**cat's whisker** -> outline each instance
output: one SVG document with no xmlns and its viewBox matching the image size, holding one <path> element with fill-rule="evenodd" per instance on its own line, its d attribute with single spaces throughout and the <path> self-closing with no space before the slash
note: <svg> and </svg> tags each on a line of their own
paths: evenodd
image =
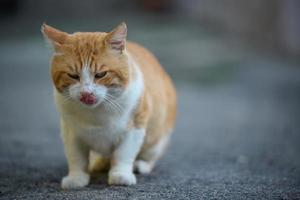
<svg viewBox="0 0 300 200">
<path fill-rule="evenodd" d="M 115 112 L 116 109 L 114 108 L 113 104 L 110 104 L 112 103 L 106 100 L 107 105 L 106 106 L 107 109 L 111 112 Z"/>
<path fill-rule="evenodd" d="M 105 101 L 108 102 L 108 105 L 115 110 L 120 114 L 122 114 L 123 110 L 123 108 L 116 102 L 112 99 L 108 97 L 104 97 Z"/>
<path fill-rule="evenodd" d="M 108 102 L 108 107 L 111 108 L 111 111 L 118 111 L 116 112 L 121 113 L 118 107 L 116 107 L 114 103 L 113 103 L 108 99 L 106 99 L 107 104 Z"/>
<path fill-rule="evenodd" d="M 66 94 L 63 95 L 64 98 L 62 102 L 62 104 L 64 104 L 73 99 L 72 98 L 70 95 Z"/>
<path fill-rule="evenodd" d="M 112 95 L 107 93 L 106 96 L 110 97 L 112 99 L 116 100 L 116 97 Z"/>
<path fill-rule="evenodd" d="M 121 105 L 117 102 L 116 101 L 116 97 L 114 97 L 114 96 L 107 93 L 101 93 L 98 95 L 105 96 L 103 97 L 105 101 L 106 103 L 107 101 L 108 108 L 112 110 L 110 111 L 116 111 L 120 114 L 124 113 L 123 112 L 123 109 Z"/>
<path fill-rule="evenodd" d="M 113 112 L 114 111 L 113 107 L 112 109 L 109 103 L 108 103 L 106 107 L 107 108 L 109 112 Z"/>
<path fill-rule="evenodd" d="M 111 103 L 111 101 L 105 98 L 104 97 L 106 104 L 107 102 L 107 109 L 108 107 L 109 111 L 111 111 L 111 112 L 116 110 L 115 106 L 113 106 L 115 105 Z"/>
<path fill-rule="evenodd" d="M 121 105 L 113 99 L 111 98 L 109 98 L 112 103 L 119 109 L 122 114 L 123 110 L 123 109 Z"/>
</svg>

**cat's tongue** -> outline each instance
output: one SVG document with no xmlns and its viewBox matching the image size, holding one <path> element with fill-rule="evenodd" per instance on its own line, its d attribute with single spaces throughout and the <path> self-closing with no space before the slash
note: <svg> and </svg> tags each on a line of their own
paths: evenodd
<svg viewBox="0 0 300 200">
<path fill-rule="evenodd" d="M 86 94 L 88 95 L 83 95 L 80 97 L 80 101 L 83 103 L 87 104 L 88 105 L 92 105 L 96 103 L 96 99 L 94 95 Z"/>
</svg>

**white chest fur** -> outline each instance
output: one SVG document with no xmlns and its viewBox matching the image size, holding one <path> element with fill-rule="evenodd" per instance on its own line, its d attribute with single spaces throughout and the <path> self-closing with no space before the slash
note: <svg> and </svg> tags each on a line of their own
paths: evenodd
<svg viewBox="0 0 300 200">
<path fill-rule="evenodd" d="M 110 117 L 106 116 L 103 120 L 102 117 L 96 117 L 93 119 L 97 119 L 99 125 L 95 126 L 91 124 L 81 123 L 73 118 L 72 120 L 74 129 L 73 132 L 82 141 L 89 146 L 89 148 L 105 156 L 110 156 L 113 150 L 120 142 L 124 137 L 126 133 L 128 117 L 126 116 L 118 116 Z"/>
</svg>

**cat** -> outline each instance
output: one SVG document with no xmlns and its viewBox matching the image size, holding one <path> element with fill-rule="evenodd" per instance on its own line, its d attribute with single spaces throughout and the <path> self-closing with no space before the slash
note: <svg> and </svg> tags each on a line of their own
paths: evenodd
<svg viewBox="0 0 300 200">
<path fill-rule="evenodd" d="M 55 103 L 61 116 L 61 132 L 68 165 L 68 175 L 63 178 L 60 185 L 64 189 L 80 188 L 89 184 L 91 173 L 98 170 L 109 167 L 108 180 L 109 185 L 131 185 L 136 184 L 136 178 L 134 172 L 145 174 L 150 173 L 156 162 L 162 155 L 168 143 L 176 119 L 176 90 L 170 78 L 153 55 L 143 47 L 135 43 L 127 41 L 127 25 L 123 22 L 110 32 L 77 32 L 69 34 L 52 27 L 44 23 L 42 27 L 42 32 L 45 37 L 53 46 L 53 54 L 51 62 L 51 74 L 54 86 Z"/>
</svg>

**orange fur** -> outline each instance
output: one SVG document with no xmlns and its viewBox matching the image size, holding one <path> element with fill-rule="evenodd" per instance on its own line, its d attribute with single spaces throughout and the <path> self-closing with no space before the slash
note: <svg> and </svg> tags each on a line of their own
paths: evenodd
<svg viewBox="0 0 300 200">
<path fill-rule="evenodd" d="M 157 143 L 160 138 L 166 134 L 170 133 L 174 125 L 176 114 L 176 92 L 171 80 L 152 53 L 151 53 L 146 49 L 139 45 L 135 43 L 128 43 L 128 50 L 134 58 L 141 68 L 142 72 L 144 76 L 145 91 L 140 103 L 140 105 L 136 112 L 134 121 L 136 126 L 141 126 L 143 122 L 143 126 L 147 127 L 147 132 L 145 141 L 142 150 L 146 149 Z M 146 117 L 149 120 L 145 120 Z"/>
</svg>

